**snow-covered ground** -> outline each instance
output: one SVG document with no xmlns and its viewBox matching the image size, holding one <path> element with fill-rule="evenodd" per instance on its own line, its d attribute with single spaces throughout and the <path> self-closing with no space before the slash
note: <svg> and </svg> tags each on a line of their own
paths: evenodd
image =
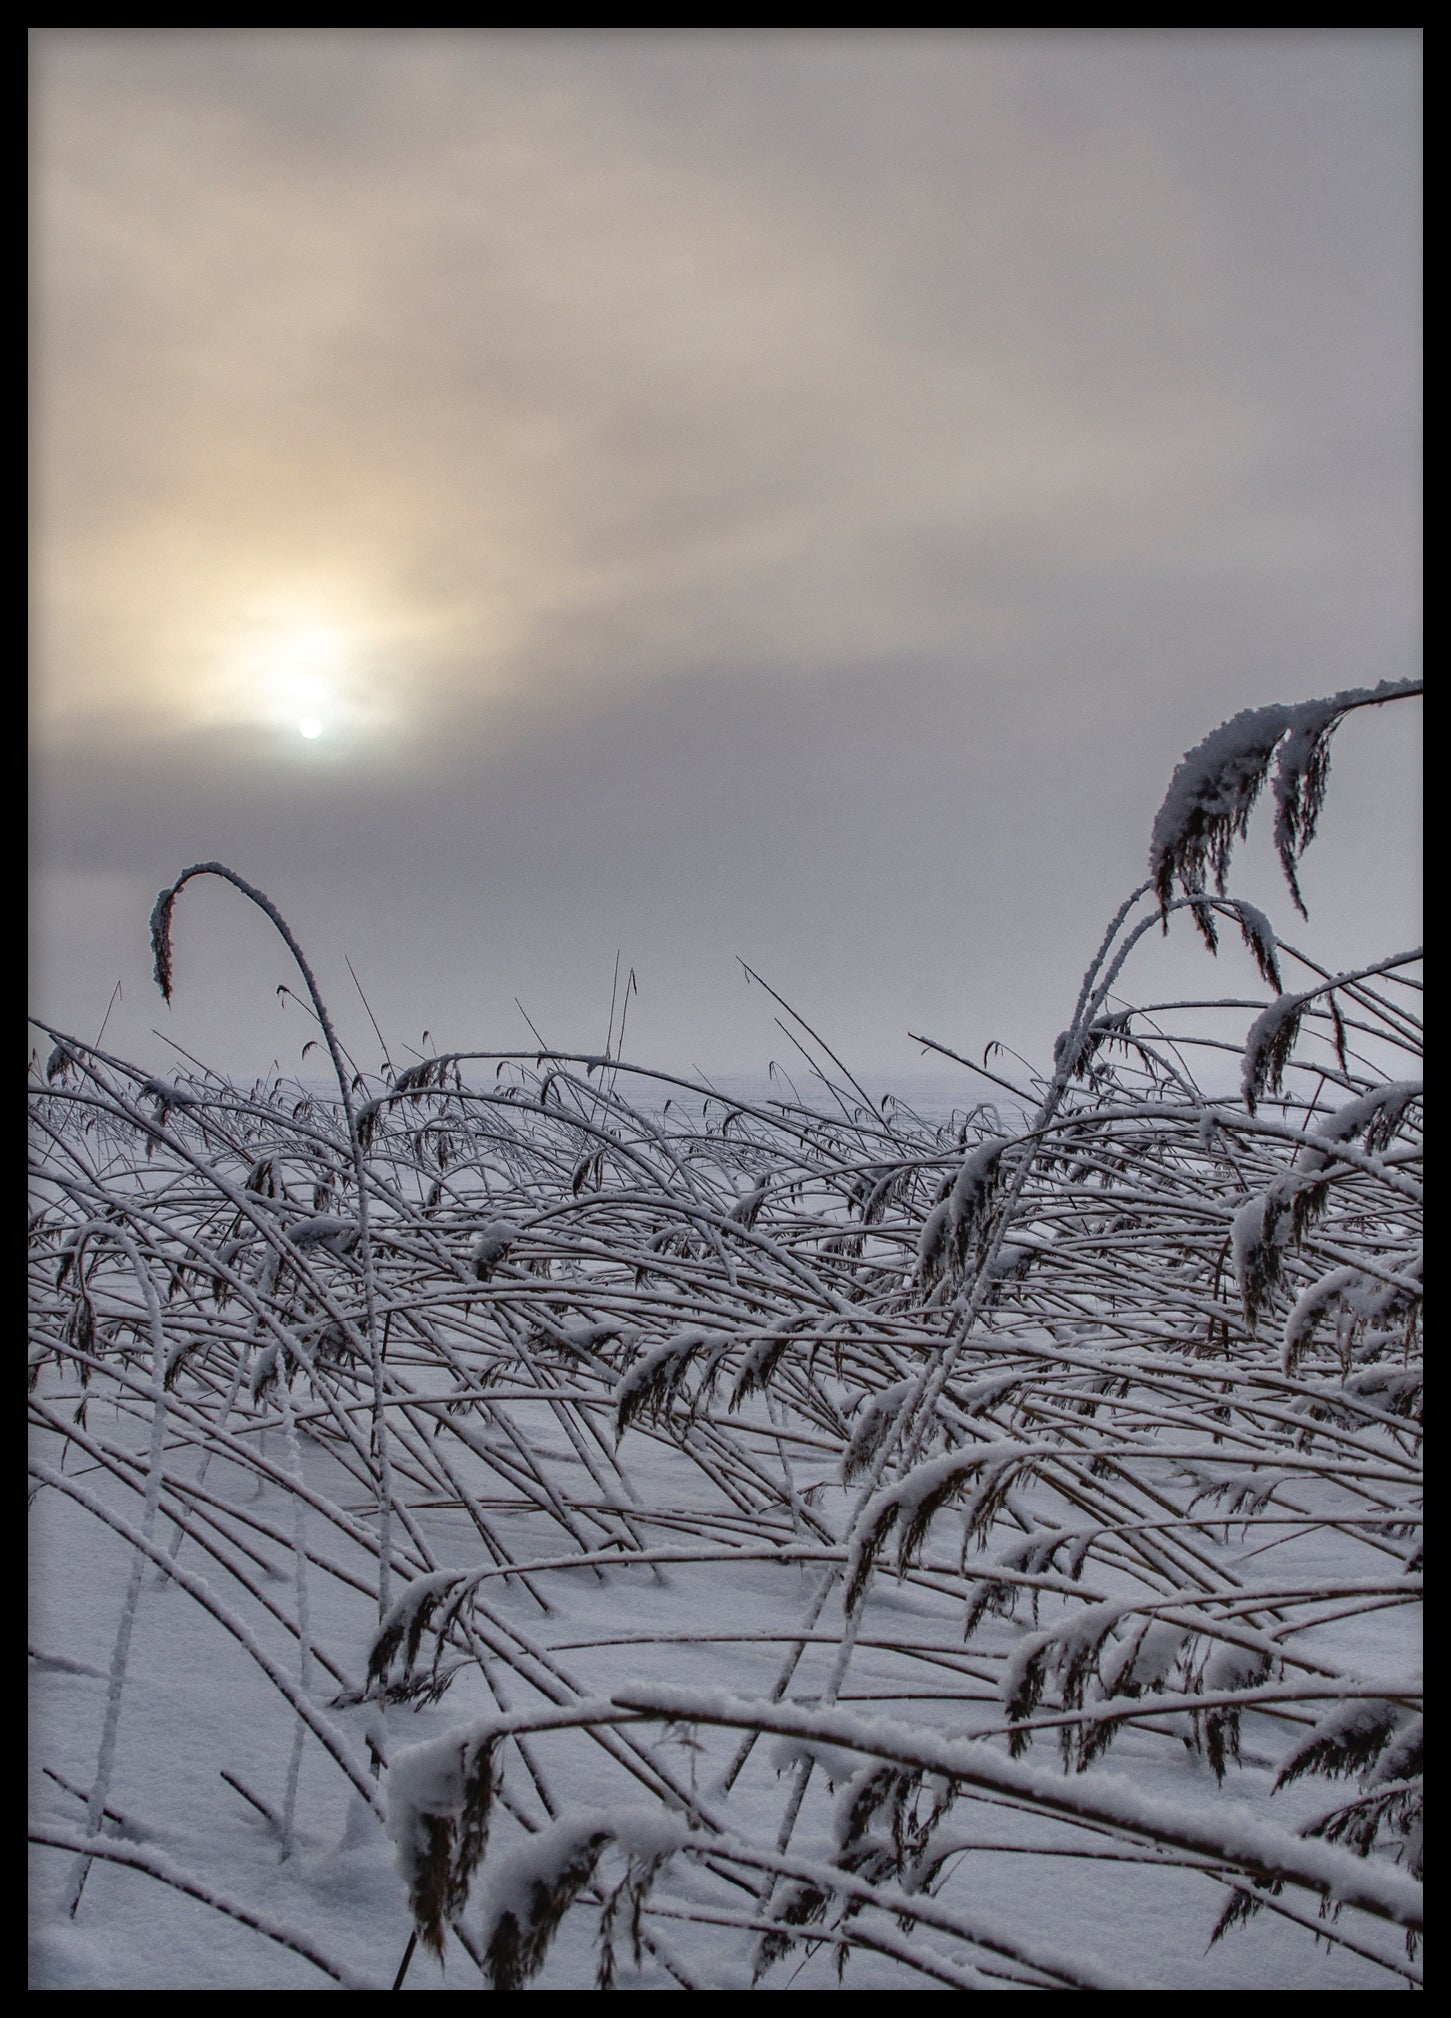
<svg viewBox="0 0 1451 2018">
<path fill-rule="evenodd" d="M 31 1622 L 32 1983 L 38 1987 L 389 1986 L 406 1955 L 431 1846 L 455 1872 L 440 1956 L 416 1943 L 407 1988 L 475 1983 L 504 1915 L 554 1891 L 566 1905 L 532 1983 L 589 1988 L 609 1947 L 619 1987 L 789 1987 L 956 1985 L 1373 1988 L 1409 1980 L 1404 1924 L 1418 1889 L 1396 1864 L 1296 1834 L 1356 1791 L 1310 1772 L 1272 1793 L 1277 1772 L 1329 1712 L 1359 1703 L 1395 1753 L 1417 1688 L 1417 1622 L 1402 1521 L 1418 1438 L 1382 1377 L 1383 1333 L 1356 1381 L 1206 1359 L 1193 1247 L 1175 1272 L 1147 1201 L 1136 1246 L 1057 1175 L 997 1262 L 965 1256 L 933 1285 L 923 1259 L 933 1194 L 964 1200 L 1004 1152 L 926 1122 L 888 1139 L 863 1108 L 833 1124 L 655 1095 L 628 1128 L 581 1068 L 520 1076 L 517 1100 L 428 1090 L 374 1120 L 371 1233 L 391 1476 L 391 1702 L 368 1679 L 378 1631 L 378 1485 L 356 1228 L 303 1180 L 344 1162 L 336 1107 L 292 1115 L 289 1100 L 172 1102 L 92 1058 L 39 1099 L 56 1134 L 37 1249 Z M 502 1731 L 487 1844 L 475 1871 L 459 1870 L 469 1747 Z M 1284 1889 L 1210 1944 L 1233 1889 L 1270 1870 Z M 872 1434 L 925 1395 L 933 1413 L 913 1448 Z M 1186 1162 L 1177 1177 L 1181 1234 L 1204 1204 Z M 423 1111 L 455 1137 L 451 1156 L 419 1138 Z M 1013 1761 L 1008 1726 L 1035 1734 Z"/>
</svg>

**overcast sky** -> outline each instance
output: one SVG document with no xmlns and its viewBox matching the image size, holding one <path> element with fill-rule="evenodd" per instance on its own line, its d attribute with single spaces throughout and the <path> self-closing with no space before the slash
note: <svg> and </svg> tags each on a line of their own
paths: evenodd
<svg viewBox="0 0 1451 2018">
<path fill-rule="evenodd" d="M 159 1061 L 152 1025 L 231 1070 L 296 1059 L 308 1031 L 273 995 L 289 964 L 263 920 L 220 884 L 190 889 L 178 907 L 175 1009 L 150 984 L 145 922 L 156 891 L 193 860 L 217 856 L 273 895 L 309 949 L 361 1063 L 377 1059 L 343 956 L 349 954 L 391 1043 L 481 1049 L 533 1042 L 513 998 L 560 1048 L 602 1049 L 616 952 L 638 973 L 627 1055 L 738 1073 L 788 1054 L 744 957 L 864 1072 L 911 1069 L 910 1029 L 977 1052 L 994 1036 L 1043 1058 L 1111 910 L 1144 874 L 1150 823 L 1180 753 L 1236 709 L 1413 674 L 1419 667 L 1419 37 L 1415 31 L 39 31 L 33 44 L 33 1010 L 92 1039 L 121 980 L 106 1047 Z M 1345 967 L 1419 939 L 1418 706 L 1358 713 L 1342 730 L 1300 938 Z M 1187 928 L 1152 950 L 1126 992 L 1260 993 L 1240 953 L 1210 963 Z M 1257 824 L 1242 883 L 1296 937 Z"/>
</svg>

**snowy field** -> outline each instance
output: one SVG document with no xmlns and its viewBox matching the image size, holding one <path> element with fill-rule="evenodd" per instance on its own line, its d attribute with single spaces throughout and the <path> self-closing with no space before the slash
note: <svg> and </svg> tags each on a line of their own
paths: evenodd
<svg viewBox="0 0 1451 2018">
<path fill-rule="evenodd" d="M 1317 753 L 1358 695 L 1237 720 L 1185 759 L 1154 833 L 1161 874 L 1119 913 L 1041 1077 L 974 1060 L 941 1102 L 864 1090 L 801 1024 L 793 1080 L 707 1089 L 603 1057 L 451 1055 L 372 1078 L 339 1053 L 340 1089 L 153 1076 L 47 1028 L 31 1074 L 30 1986 L 37 1988 L 708 1988 L 1403 1988 L 1420 1981 L 1420 986 L 1415 956 L 1326 975 L 1212 879 L 1268 766 L 1291 853 L 1313 833 Z M 1186 1013 L 1131 1003 L 1131 950 L 1166 909 L 1251 946 L 1265 979 L 1232 1092 Z M 154 919 L 161 978 L 186 899 Z"/>
</svg>

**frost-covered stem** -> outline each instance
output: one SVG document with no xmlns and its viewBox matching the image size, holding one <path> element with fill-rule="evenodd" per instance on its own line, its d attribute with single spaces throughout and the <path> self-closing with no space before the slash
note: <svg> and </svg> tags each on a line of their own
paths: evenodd
<svg viewBox="0 0 1451 2018">
<path fill-rule="evenodd" d="M 96 1771 L 87 1807 L 87 1836 L 94 1837 L 100 1833 L 112 1772 L 130 1648 L 146 1559 L 142 1549 L 133 1551 L 126 1591 L 111 1659 L 107 1698 Z M 141 1532 L 149 1545 L 154 1534 L 162 1487 L 167 1404 L 164 1385 L 166 1353 L 161 1310 L 150 1274 L 130 1237 L 112 1224 L 103 1229 L 128 1256 L 146 1302 L 152 1341 L 152 1414 L 147 1477 Z M 75 1917 L 90 1864 L 89 1856 L 80 1857 L 73 1872 L 67 1900 L 68 1914 Z"/>
<path fill-rule="evenodd" d="M 301 1489 L 292 1496 L 299 1666 L 298 1689 L 305 1698 L 310 1685 L 310 1613 L 306 1550 L 306 1500 Z M 300 1715 L 296 1721 L 285 1791 L 282 1822 L 282 1861 L 292 1855 L 295 1809 L 306 1730 L 306 1726 Z M 304 1482 L 301 1456 L 290 1392 L 289 1368 L 280 1369 L 278 1391 L 290 1468 L 300 1488 Z"/>
<path fill-rule="evenodd" d="M 785 1489 L 784 1495 L 790 1512 L 794 1531 L 803 1539 L 807 1538 L 807 1529 L 802 1517 L 802 1504 L 797 1491 L 789 1452 L 784 1437 L 777 1440 L 776 1448 Z M 786 1425 L 785 1413 L 773 1392 L 768 1388 L 764 1396 L 768 1417 L 774 1426 L 784 1429 Z"/>
<path fill-rule="evenodd" d="M 1138 888 L 1116 916 L 1114 925 L 1085 977 L 1067 1044 L 1055 1072 L 1054 1085 L 1067 1084 L 1079 1043 L 1106 1002 L 1134 947 L 1159 923 L 1166 925 L 1168 913 L 1187 908 L 1197 910 L 1234 908 L 1215 898 L 1174 898 L 1134 927 L 1117 950 L 1101 981 L 1093 987 L 1093 979 L 1103 963 L 1115 932 L 1122 923 L 1132 905 L 1153 887 L 1150 883 Z"/>
<path fill-rule="evenodd" d="M 390 1600 L 392 1481 L 384 1396 L 384 1380 L 376 1314 L 376 1282 L 369 1223 L 365 1161 L 347 1073 L 334 1027 L 310 966 L 286 919 L 266 895 L 219 861 L 194 864 L 157 898 L 152 914 L 151 929 L 157 981 L 168 1003 L 171 995 L 171 915 L 176 898 L 187 882 L 200 875 L 215 875 L 235 886 L 268 916 L 289 949 L 306 985 L 336 1073 L 346 1123 L 357 1191 L 359 1223 L 359 1257 L 364 1283 L 366 1329 L 373 1391 L 373 1419 L 378 1478 L 377 1493 L 379 1549 L 378 1611 L 380 1622 L 386 1615 Z"/>
<path fill-rule="evenodd" d="M 245 1359 L 239 1354 L 236 1359 L 231 1381 L 217 1420 L 217 1431 L 224 1434 L 231 1416 L 246 1368 Z M 216 1446 L 209 1444 L 203 1450 L 197 1472 L 196 1482 L 199 1487 L 204 1481 Z M 178 1521 L 168 1552 L 171 1560 L 176 1560 L 186 1533 L 184 1526 Z M 172 1589 L 172 1580 L 162 1572 L 158 1572 L 156 1582 L 161 1589 Z"/>
<path fill-rule="evenodd" d="M 1113 945 L 1116 936 L 1135 904 L 1152 890 L 1152 881 L 1146 881 L 1135 888 L 1122 903 L 1111 919 L 1098 949 L 1083 977 L 1078 998 L 1070 1025 L 1070 1035 L 1076 1038 L 1085 1022 L 1085 1008 L 1096 979 Z"/>
</svg>

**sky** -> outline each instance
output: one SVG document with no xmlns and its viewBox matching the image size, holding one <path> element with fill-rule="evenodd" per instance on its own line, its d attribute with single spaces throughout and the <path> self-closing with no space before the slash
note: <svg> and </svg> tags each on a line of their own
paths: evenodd
<svg viewBox="0 0 1451 2018">
<path fill-rule="evenodd" d="M 220 859 L 272 896 L 302 941 L 359 1063 L 378 1059 L 349 959 L 393 1053 L 416 1049 L 604 1048 L 615 964 L 636 974 L 625 1055 L 668 1068 L 744 1075 L 793 1055 L 746 961 L 862 1074 L 912 1073 L 922 1032 L 977 1056 L 993 1038 L 1044 1061 L 1110 913 L 1145 873 L 1150 825 L 1180 754 L 1237 709 L 1415 675 L 1420 667 L 1420 38 L 1415 30 L 44 30 L 32 33 L 31 1011 L 79 1037 L 154 1066 L 184 1048 L 231 1072 L 296 1066 L 308 1025 L 274 991 L 295 976 L 269 924 L 231 889 L 194 884 L 177 906 L 175 1006 L 151 983 L 146 921 L 157 890 L 195 860 Z M 1236 876 L 1293 940 L 1344 969 L 1419 941 L 1419 703 L 1356 713 L 1338 734 L 1328 806 L 1302 877 L 1311 923 L 1294 918 L 1258 819 Z M 1263 994 L 1245 955 L 1209 960 L 1182 926 L 1125 978 L 1125 998 Z"/>
</svg>

